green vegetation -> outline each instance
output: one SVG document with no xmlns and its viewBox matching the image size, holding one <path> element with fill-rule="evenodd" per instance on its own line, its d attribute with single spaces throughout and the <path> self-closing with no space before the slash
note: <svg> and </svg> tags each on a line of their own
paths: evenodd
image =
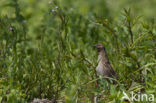
<svg viewBox="0 0 156 103">
<path fill-rule="evenodd" d="M 24 103 L 32 101 L 35 98 L 45 98 L 56 101 L 61 100 L 65 101 L 65 103 L 93 103 L 96 99 L 100 103 L 126 103 L 126 101 L 122 101 L 123 93 L 124 92 L 128 94 L 133 91 L 133 92 L 138 93 L 141 89 L 142 93 L 151 94 L 155 95 L 155 101 L 151 102 L 156 103 L 156 26 L 155 21 L 156 1 L 154 0 L 147 1 L 147 0 L 99 0 L 54 0 L 50 1 L 46 0 L 0 0 L 0 103 Z M 116 85 L 110 84 L 106 82 L 102 82 L 100 77 L 96 78 L 95 73 L 95 69 L 97 65 L 97 55 L 96 51 L 92 46 L 97 43 L 102 43 L 105 47 L 112 65 L 119 76 L 118 82 Z M 135 103 L 152 103 L 144 100 L 145 101 Z M 97 78 L 100 84 L 98 88 L 96 82 Z"/>
</svg>

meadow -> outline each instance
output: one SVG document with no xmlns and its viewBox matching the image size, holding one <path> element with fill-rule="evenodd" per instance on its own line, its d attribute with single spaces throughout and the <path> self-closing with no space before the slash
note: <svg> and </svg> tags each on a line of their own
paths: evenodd
<svg viewBox="0 0 156 103">
<path fill-rule="evenodd" d="M 51 100 L 55 103 L 136 103 L 156 103 L 156 24 L 155 20 L 156 2 L 155 0 L 139 0 L 135 1 L 129 0 L 90 0 L 86 1 L 82 0 L 0 0 L 0 103 L 28 103 L 34 100 L 34 98 L 45 99 Z M 101 76 L 97 77 L 95 69 L 98 63 L 97 60 L 98 57 L 96 49 L 92 46 L 98 43 L 102 43 L 105 47 L 109 57 L 111 64 L 119 76 L 119 78 L 116 85 L 106 82 L 101 81 Z M 144 98 L 142 101 L 138 99 L 134 101 L 126 101 L 121 98 L 126 94 L 130 97 L 132 92 L 140 94 L 154 95 L 154 98 Z M 99 86 L 96 85 L 97 81 L 99 82 Z"/>
</svg>

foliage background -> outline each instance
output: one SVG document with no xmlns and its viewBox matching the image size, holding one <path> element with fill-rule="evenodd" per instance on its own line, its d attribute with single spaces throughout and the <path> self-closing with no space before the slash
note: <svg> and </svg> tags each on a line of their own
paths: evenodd
<svg viewBox="0 0 156 103">
<path fill-rule="evenodd" d="M 156 63 L 156 27 L 155 22 L 156 0 L 117 0 L 86 0 L 88 1 L 80 0 L 51 0 L 53 1 L 45 0 L 1 0 L 0 3 L 0 102 L 15 103 L 29 102 L 36 98 L 47 98 L 55 101 L 62 100 L 68 103 L 93 102 L 96 98 L 99 103 L 122 103 L 121 97 L 123 96 L 123 91 L 127 93 L 133 91 L 137 92 L 143 88 L 147 94 L 154 94 L 156 97 L 156 69 L 155 71 Z M 92 46 L 97 43 L 103 43 L 105 46 L 112 65 L 120 77 L 117 85 L 110 85 L 110 90 L 108 90 L 108 83 L 104 82 L 100 82 L 100 86 L 98 89 L 95 85 L 96 80 L 95 71 L 97 63 L 97 56 L 96 51 Z M 140 83 L 140 71 L 143 71 L 141 79 L 144 83 Z"/>
</svg>

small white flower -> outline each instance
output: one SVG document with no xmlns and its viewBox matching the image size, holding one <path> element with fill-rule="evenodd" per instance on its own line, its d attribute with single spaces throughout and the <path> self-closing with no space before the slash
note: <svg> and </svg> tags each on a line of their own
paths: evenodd
<svg viewBox="0 0 156 103">
<path fill-rule="evenodd" d="M 53 1 L 49 1 L 49 4 L 53 3 L 51 2 Z"/>
<path fill-rule="evenodd" d="M 60 7 L 57 6 L 54 8 L 58 9 Z"/>
<path fill-rule="evenodd" d="M 13 28 L 11 27 L 8 29 L 11 31 L 13 31 Z"/>
<path fill-rule="evenodd" d="M 56 11 L 53 9 L 50 11 L 53 13 Z"/>
<path fill-rule="evenodd" d="M 23 23 L 26 23 L 28 21 L 24 20 L 23 19 Z"/>
</svg>

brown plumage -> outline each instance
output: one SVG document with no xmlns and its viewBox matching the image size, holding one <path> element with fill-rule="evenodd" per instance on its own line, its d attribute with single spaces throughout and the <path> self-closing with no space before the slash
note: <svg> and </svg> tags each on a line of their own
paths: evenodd
<svg viewBox="0 0 156 103">
<path fill-rule="evenodd" d="M 107 77 L 116 78 L 117 80 L 118 77 L 116 73 L 111 65 L 109 61 L 109 59 L 106 52 L 105 47 L 101 44 L 96 44 L 95 47 L 97 48 L 98 54 L 98 67 L 97 65 L 96 70 L 98 74 L 99 76 L 100 74 L 103 78 Z"/>
</svg>

